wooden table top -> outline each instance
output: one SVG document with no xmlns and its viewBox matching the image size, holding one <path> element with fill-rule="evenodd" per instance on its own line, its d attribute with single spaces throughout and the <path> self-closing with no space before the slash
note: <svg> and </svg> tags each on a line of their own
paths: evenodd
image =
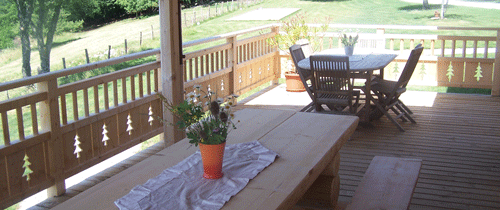
<svg viewBox="0 0 500 210">
<path fill-rule="evenodd" d="M 359 52 L 355 51 L 354 55 L 350 57 L 350 63 L 349 61 L 350 70 L 359 72 L 364 71 L 370 71 L 384 68 L 398 56 L 394 51 L 385 50 L 367 49 L 358 49 Z M 329 49 L 316 53 L 319 55 L 345 55 L 342 49 Z M 298 65 L 301 69 L 310 70 L 310 62 L 309 57 L 299 61 Z"/>
<path fill-rule="evenodd" d="M 249 183 L 244 189 L 234 196 L 224 205 L 223 209 L 287 209 L 293 206 L 307 190 L 353 133 L 358 123 L 358 117 L 341 115 L 334 115 L 276 110 L 254 109 L 245 109 L 236 112 L 236 120 L 240 120 L 235 130 L 229 134 L 227 144 L 234 144 L 258 140 L 263 146 L 278 153 L 280 157 L 253 179 Z M 113 202 L 129 193 L 132 188 L 158 175 L 164 170 L 176 164 L 195 152 L 198 148 L 190 145 L 187 138 L 134 165 L 118 174 L 100 183 L 57 206 L 53 209 L 117 209 Z"/>
</svg>

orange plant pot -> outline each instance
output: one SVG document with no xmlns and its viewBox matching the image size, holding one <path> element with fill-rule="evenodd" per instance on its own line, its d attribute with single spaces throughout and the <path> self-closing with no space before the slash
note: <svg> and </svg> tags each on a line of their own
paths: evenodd
<svg viewBox="0 0 500 210">
<path fill-rule="evenodd" d="M 286 83 L 286 91 L 289 92 L 302 92 L 306 91 L 306 90 L 298 73 L 287 72 L 285 73 Z"/>
<path fill-rule="evenodd" d="M 218 179 L 222 177 L 223 176 L 222 169 L 223 158 L 225 147 L 225 141 L 224 143 L 216 145 L 199 144 L 202 160 L 204 171 L 203 177 L 207 179 Z"/>
</svg>

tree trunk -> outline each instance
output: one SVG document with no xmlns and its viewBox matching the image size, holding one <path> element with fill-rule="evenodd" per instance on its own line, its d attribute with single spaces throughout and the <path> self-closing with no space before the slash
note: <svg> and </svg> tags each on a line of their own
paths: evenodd
<svg viewBox="0 0 500 210">
<path fill-rule="evenodd" d="M 33 28 L 35 29 L 35 36 L 37 40 L 38 45 L 41 64 L 41 68 L 39 74 L 47 73 L 50 72 L 50 55 L 54 36 L 62 5 L 62 1 L 58 1 L 54 4 L 51 4 L 51 8 L 48 8 L 45 0 L 38 0 L 39 4 L 38 13 L 38 20 L 36 24 Z M 52 14 L 52 17 L 47 17 L 47 14 Z M 47 12 L 50 10 L 54 11 L 51 13 Z M 44 28 L 46 32 L 44 35 Z"/>
<path fill-rule="evenodd" d="M 430 9 L 430 7 L 428 1 L 429 0 L 423 0 L 423 8 L 421 9 L 426 10 Z"/>
<path fill-rule="evenodd" d="M 31 56 L 30 35 L 29 35 L 31 19 L 33 12 L 33 0 L 15 0 L 16 5 L 18 12 L 18 18 L 20 26 L 20 34 L 22 49 L 22 71 L 23 77 L 31 77 L 31 67 L 30 62 Z"/>
<path fill-rule="evenodd" d="M 440 18 L 443 19 L 444 19 L 446 10 L 447 10 L 448 0 L 442 0 L 441 11 Z"/>
</svg>

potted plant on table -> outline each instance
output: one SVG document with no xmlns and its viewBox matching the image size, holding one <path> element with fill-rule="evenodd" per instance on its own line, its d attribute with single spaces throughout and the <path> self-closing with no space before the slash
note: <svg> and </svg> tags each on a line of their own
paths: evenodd
<svg viewBox="0 0 500 210">
<path fill-rule="evenodd" d="M 272 38 L 268 39 L 268 43 L 273 46 L 277 46 L 279 50 L 289 55 L 289 48 L 300 40 L 308 40 L 312 47 L 313 51 L 321 44 L 318 40 L 323 35 L 322 33 L 327 31 L 329 19 L 328 17 L 325 22 L 321 27 L 316 27 L 310 26 L 306 24 L 306 13 L 300 13 L 286 20 L 281 22 L 281 32 Z M 289 58 L 287 61 L 287 70 L 284 74 L 286 79 L 287 91 L 292 92 L 301 92 L 305 91 L 305 88 L 295 67 L 293 67 L 293 63 Z"/>
<path fill-rule="evenodd" d="M 233 96 L 227 97 L 227 103 L 221 98 L 217 98 L 215 93 L 209 90 L 203 91 L 199 85 L 195 85 L 194 91 L 186 95 L 186 99 L 182 103 L 175 105 L 170 102 L 164 97 L 160 95 L 166 107 L 172 114 L 178 118 L 176 125 L 181 129 L 185 131 L 190 143 L 196 146 L 200 145 L 200 149 L 204 170 L 203 177 L 209 179 L 218 179 L 223 176 L 222 169 L 222 163 L 227 135 L 232 129 L 236 129 L 235 125 L 232 121 L 234 114 L 231 108 L 234 103 Z M 205 112 L 205 107 L 209 110 Z M 203 98 L 200 94 L 204 94 Z"/>
<path fill-rule="evenodd" d="M 354 45 L 358 42 L 359 34 L 355 33 L 357 34 L 353 37 L 353 35 L 352 34 L 346 35 L 348 34 L 344 31 L 341 31 L 339 37 L 341 42 L 344 47 L 345 53 L 347 56 L 351 56 L 353 55 Z"/>
</svg>

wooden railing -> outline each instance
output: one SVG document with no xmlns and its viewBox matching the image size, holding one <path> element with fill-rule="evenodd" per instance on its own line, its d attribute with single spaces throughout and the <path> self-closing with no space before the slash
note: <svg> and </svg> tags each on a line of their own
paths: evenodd
<svg viewBox="0 0 500 210">
<path fill-rule="evenodd" d="M 36 91 L 0 102 L 1 132 L 0 159 L 0 207 L 4 208 L 48 187 L 51 195 L 61 194 L 65 191 L 64 180 L 69 177 L 137 144 L 163 132 L 163 124 L 151 116 L 162 116 L 163 107 L 156 94 L 167 90 L 160 90 L 162 86 L 160 64 L 158 60 L 60 86 L 57 81 L 61 78 L 132 60 L 161 54 L 159 49 L 151 50 L 53 72 L 28 78 L 0 84 L 0 92 L 36 85 Z M 278 33 L 278 25 L 267 25 L 255 28 L 184 43 L 184 86 L 187 93 L 197 84 L 208 87 L 222 97 L 244 93 L 262 84 L 279 78 L 281 71 L 281 56 L 275 47 L 269 46 L 266 40 Z M 496 37 L 492 36 L 413 35 L 384 33 L 386 29 L 401 28 L 401 26 L 363 26 L 341 25 L 350 28 L 371 28 L 379 32 L 362 36 L 383 38 L 373 42 L 375 47 L 397 50 L 401 50 L 402 54 L 386 71 L 387 77 L 397 77 L 394 68 L 402 70 L 405 60 L 405 53 L 419 43 L 423 43 L 426 49 L 420 65 L 425 64 L 426 71 L 421 81 L 435 79 L 437 85 L 447 86 L 492 88 L 492 95 L 500 95 L 500 36 L 499 29 L 420 27 L 410 28 L 416 30 L 454 30 L 458 31 L 479 30 L 492 31 L 496 33 Z M 339 47 L 335 33 L 329 33 L 323 39 L 323 47 Z M 413 80 L 419 77 L 419 71 L 422 67 L 418 66 Z M 486 46 L 494 46 L 496 50 L 492 51 Z M 341 28 L 338 24 L 330 28 Z M 468 48 L 472 48 L 470 54 Z"/>
<path fill-rule="evenodd" d="M 386 76 L 393 79 L 398 78 L 409 55 L 409 50 L 420 43 L 425 47 L 424 52 L 410 82 L 414 84 L 451 87 L 492 89 L 492 96 L 500 96 L 500 28 L 456 27 L 414 26 L 371 25 L 329 24 L 330 31 L 345 29 L 372 30 L 372 33 L 360 33 L 360 40 L 359 47 L 367 47 L 399 51 L 400 56 L 384 70 Z M 325 33 L 321 40 L 320 50 L 327 48 L 342 47 L 337 33 Z M 396 30 L 415 31 L 415 34 L 405 34 L 387 33 L 388 30 Z M 475 36 L 467 36 L 473 31 L 489 35 Z M 421 35 L 422 31 L 429 33 Z M 453 33 L 459 35 L 448 35 Z"/>
<path fill-rule="evenodd" d="M 58 85 L 58 79 L 64 77 L 150 56 L 159 56 L 161 50 L 155 49 L 94 63 L 0 84 L 0 92 L 36 85 L 36 92 L 9 99 L 0 102 L 1 127 L 0 164 L 0 207 L 5 208 L 48 187 L 50 196 L 64 193 L 65 189 L 64 183 L 65 179 L 133 146 L 163 132 L 163 124 L 153 116 L 162 116 L 163 106 L 157 94 L 167 90 L 161 90 L 160 60 L 155 61 L 63 85 Z M 243 93 L 266 82 L 277 79 L 280 73 L 276 71 L 277 59 L 277 50 L 269 46 L 265 40 L 276 33 L 278 28 L 271 26 L 257 28 L 186 43 L 183 48 L 211 45 L 200 50 L 185 53 L 185 90 L 190 91 L 195 83 L 208 87 L 220 97 Z M 253 33 L 259 34 L 248 38 L 238 40 L 238 36 Z M 226 43 L 218 44 L 222 40 Z"/>
</svg>

